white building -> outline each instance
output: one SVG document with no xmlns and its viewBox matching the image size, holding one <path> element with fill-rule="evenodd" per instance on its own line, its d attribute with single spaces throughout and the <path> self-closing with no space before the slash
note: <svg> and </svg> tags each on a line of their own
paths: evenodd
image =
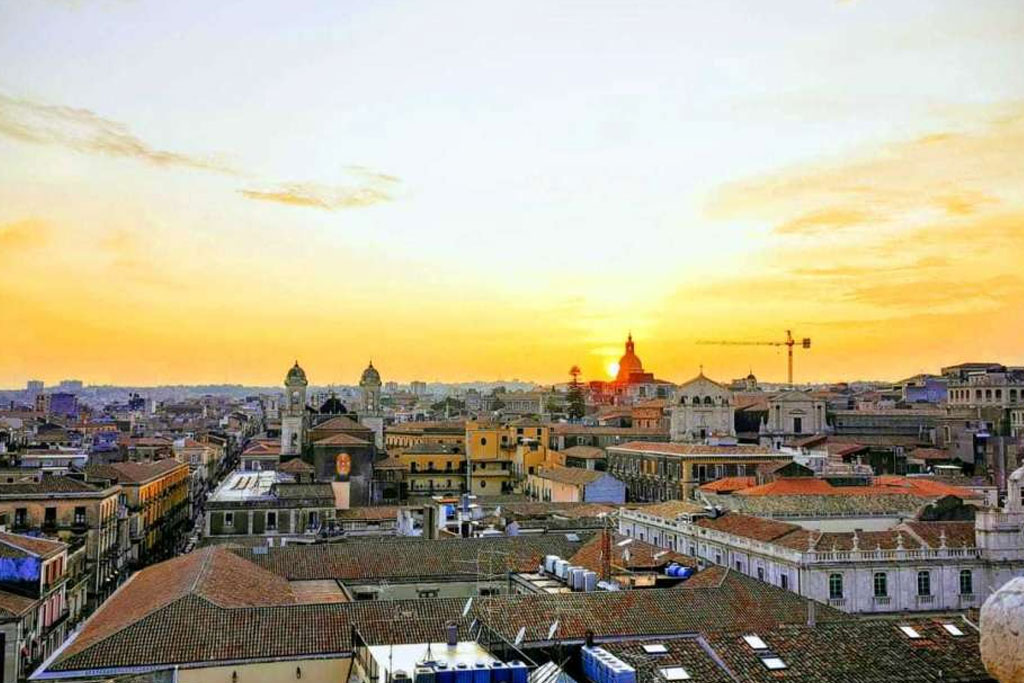
<svg viewBox="0 0 1024 683">
<path fill-rule="evenodd" d="M 825 400 L 804 392 L 796 391 L 788 391 L 768 398 L 768 414 L 760 429 L 760 444 L 777 448 L 793 439 L 826 432 L 826 404 Z"/>
<path fill-rule="evenodd" d="M 1024 504 L 1024 466 L 1010 476 L 1010 493 L 1004 507 L 980 510 L 972 521 L 905 521 L 886 531 L 823 532 L 788 523 L 729 512 L 719 514 L 683 501 L 619 512 L 620 533 L 678 552 L 698 557 L 704 565 L 721 565 L 848 612 L 864 613 L 879 612 L 957 610 L 980 606 L 984 598 L 1015 576 L 1024 576 Z"/>
<path fill-rule="evenodd" d="M 671 440 L 677 442 L 701 442 L 712 436 L 735 436 L 733 399 L 732 392 L 722 385 L 707 378 L 702 373 L 677 388 L 675 403 L 671 411 L 671 423 L 670 430 Z"/>
</svg>

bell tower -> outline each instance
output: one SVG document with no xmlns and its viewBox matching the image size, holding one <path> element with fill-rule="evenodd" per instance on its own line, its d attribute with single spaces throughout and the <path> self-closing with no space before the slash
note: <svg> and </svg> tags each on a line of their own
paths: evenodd
<svg viewBox="0 0 1024 683">
<path fill-rule="evenodd" d="M 287 373 L 284 384 L 285 388 L 285 397 L 281 410 L 281 456 L 294 456 L 301 455 L 305 434 L 305 420 L 306 390 L 308 383 L 305 373 L 296 361 L 292 368 Z"/>
</svg>

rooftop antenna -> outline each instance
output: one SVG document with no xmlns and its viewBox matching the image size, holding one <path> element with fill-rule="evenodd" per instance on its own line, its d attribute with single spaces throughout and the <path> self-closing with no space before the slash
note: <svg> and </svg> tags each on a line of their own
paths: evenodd
<svg viewBox="0 0 1024 683">
<path fill-rule="evenodd" d="M 465 618 L 468 614 L 471 608 L 473 602 L 473 598 L 471 595 L 467 600 L 462 611 L 462 617 Z"/>
<path fill-rule="evenodd" d="M 553 640 L 554 636 L 558 629 L 559 625 L 559 621 L 557 620 L 550 625 L 547 640 Z"/>
<path fill-rule="evenodd" d="M 518 647 L 523 642 L 525 635 L 526 631 L 526 627 L 522 626 L 519 630 L 516 636 L 514 641 L 514 645 Z"/>
</svg>

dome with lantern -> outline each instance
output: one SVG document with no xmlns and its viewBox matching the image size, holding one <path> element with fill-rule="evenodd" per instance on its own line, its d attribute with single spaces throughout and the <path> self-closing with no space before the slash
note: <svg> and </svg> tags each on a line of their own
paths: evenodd
<svg viewBox="0 0 1024 683">
<path fill-rule="evenodd" d="M 640 374 L 644 372 L 641 360 L 635 353 L 634 348 L 634 343 L 630 332 L 625 347 L 625 353 L 619 360 L 616 378 L 616 382 L 625 383 L 629 381 L 631 375 Z"/>
<path fill-rule="evenodd" d="M 296 360 L 292 368 L 288 372 L 286 376 L 285 383 L 287 385 L 300 385 L 305 386 L 309 384 L 305 373 Z"/>
<path fill-rule="evenodd" d="M 373 385 L 381 385 L 381 380 L 380 375 L 376 368 L 375 369 L 371 360 L 368 367 L 363 371 L 360 382 L 360 386 Z"/>
</svg>

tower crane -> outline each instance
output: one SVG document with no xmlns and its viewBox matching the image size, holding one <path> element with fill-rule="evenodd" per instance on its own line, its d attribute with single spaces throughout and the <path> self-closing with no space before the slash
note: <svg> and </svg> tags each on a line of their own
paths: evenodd
<svg viewBox="0 0 1024 683">
<path fill-rule="evenodd" d="M 788 384 L 793 385 L 793 352 L 794 346 L 798 345 L 802 348 L 807 349 L 811 348 L 811 339 L 807 337 L 798 340 L 793 337 L 790 330 L 786 330 L 786 338 L 782 341 L 740 341 L 718 340 L 700 340 L 696 343 L 703 345 L 754 346 L 774 346 L 778 347 L 787 346 L 788 364 Z"/>
</svg>

